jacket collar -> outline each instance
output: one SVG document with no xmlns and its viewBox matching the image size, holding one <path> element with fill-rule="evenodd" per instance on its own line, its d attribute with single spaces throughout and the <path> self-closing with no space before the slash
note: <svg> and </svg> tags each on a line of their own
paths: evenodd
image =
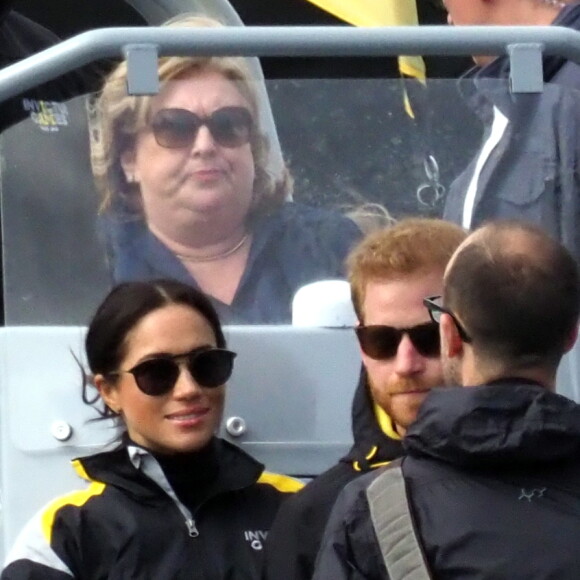
<svg viewBox="0 0 580 580">
<path fill-rule="evenodd" d="M 472 387 L 456 387 L 432 390 L 423 403 L 416 421 L 407 432 L 404 442 L 405 451 L 410 455 L 433 457 L 449 463 L 465 466 L 508 465 L 533 465 L 538 463 L 580 458 L 580 405 L 537 384 L 516 379 L 507 379 L 487 385 Z"/>
<path fill-rule="evenodd" d="M 361 364 L 361 370 L 352 405 L 352 427 L 354 443 L 347 455 L 340 461 L 351 464 L 356 471 L 367 471 L 381 466 L 401 456 L 403 452 L 401 441 L 394 431 L 390 417 L 384 415 L 384 430 L 381 426 L 375 410 L 375 405 L 370 395 L 366 371 Z"/>
<path fill-rule="evenodd" d="M 159 488 L 168 493 L 168 483 L 157 461 L 147 450 L 137 446 L 124 444 L 116 449 L 76 459 L 72 462 L 78 466 L 77 471 L 83 478 L 104 483 L 124 490 L 128 493 L 143 500 L 159 497 Z M 217 437 L 214 442 L 214 448 L 220 468 L 218 476 L 211 491 L 211 496 L 248 487 L 256 483 L 264 470 L 264 466 L 239 448 Z"/>
</svg>

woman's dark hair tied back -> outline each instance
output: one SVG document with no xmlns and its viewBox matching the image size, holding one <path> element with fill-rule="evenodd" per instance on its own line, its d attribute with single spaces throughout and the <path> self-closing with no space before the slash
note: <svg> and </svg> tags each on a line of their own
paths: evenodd
<svg viewBox="0 0 580 580">
<path fill-rule="evenodd" d="M 125 282 L 114 287 L 101 303 L 89 324 L 85 340 L 85 349 L 88 366 L 92 376 L 100 374 L 106 377 L 117 371 L 122 360 L 126 354 L 126 339 L 132 329 L 148 314 L 166 305 L 177 304 L 186 306 L 197 312 L 205 318 L 213 330 L 218 348 L 226 348 L 226 342 L 218 315 L 208 297 L 199 290 L 189 285 L 170 279 L 159 279 L 151 281 Z M 95 406 L 98 398 L 88 397 L 87 386 L 93 382 L 83 368 L 83 402 Z M 98 411 L 102 417 L 114 417 L 116 414 L 106 406 Z"/>
</svg>

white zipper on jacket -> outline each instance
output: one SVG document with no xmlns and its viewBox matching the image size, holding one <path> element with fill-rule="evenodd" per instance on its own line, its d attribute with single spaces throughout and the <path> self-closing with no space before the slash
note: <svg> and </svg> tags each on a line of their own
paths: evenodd
<svg viewBox="0 0 580 580">
<path fill-rule="evenodd" d="M 172 500 L 184 518 L 189 536 L 196 539 L 200 534 L 192 514 L 188 508 L 181 502 L 175 493 L 157 460 L 143 448 L 130 445 L 127 448 L 130 459 L 135 468 L 139 470 L 157 484 Z"/>
<path fill-rule="evenodd" d="M 199 532 L 193 519 L 187 519 L 186 521 L 186 525 L 187 525 L 190 537 L 195 538 L 199 536 Z"/>
</svg>

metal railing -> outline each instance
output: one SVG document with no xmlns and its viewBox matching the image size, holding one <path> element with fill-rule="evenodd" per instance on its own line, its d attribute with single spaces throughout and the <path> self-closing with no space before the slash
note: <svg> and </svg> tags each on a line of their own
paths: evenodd
<svg viewBox="0 0 580 580">
<path fill-rule="evenodd" d="M 288 56 L 292 57 L 321 56 L 462 55 L 479 54 L 490 55 L 511 54 L 512 62 L 519 61 L 512 72 L 512 79 L 516 85 L 535 67 L 532 76 L 537 79 L 540 53 L 559 55 L 580 64 L 580 33 L 563 27 L 459 27 L 437 26 L 372 28 L 336 27 L 229 27 L 208 29 L 149 27 L 98 29 L 78 35 L 0 71 L 0 102 L 77 68 L 101 59 L 126 57 L 137 62 L 141 70 L 133 75 L 138 85 L 152 90 L 156 82 L 151 75 L 156 76 L 155 60 L 158 56 L 189 55 Z M 522 52 L 519 48 L 529 57 L 521 58 Z"/>
</svg>

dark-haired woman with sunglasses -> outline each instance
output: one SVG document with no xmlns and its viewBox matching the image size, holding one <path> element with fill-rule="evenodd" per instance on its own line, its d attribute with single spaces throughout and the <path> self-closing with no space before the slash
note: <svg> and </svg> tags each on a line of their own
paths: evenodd
<svg viewBox="0 0 580 580">
<path fill-rule="evenodd" d="M 351 246 L 361 235 L 355 223 L 341 214 L 291 202 L 291 178 L 274 144 L 275 134 L 264 129 L 264 110 L 268 105 L 247 59 L 235 57 L 166 57 L 159 61 L 160 93 L 151 97 L 127 96 L 127 65 L 122 62 L 106 81 L 98 105 L 98 122 L 91 133 L 93 169 L 102 198 L 102 223 L 115 281 L 170 277 L 195 285 L 209 295 L 225 323 L 281 323 L 290 321 L 292 297 L 301 286 L 318 280 L 344 277 L 343 262 Z M 189 17 L 172 23 L 177 26 L 218 26 L 217 22 L 203 17 Z"/>
<path fill-rule="evenodd" d="M 266 473 L 262 465 L 236 447 L 216 437 L 223 410 L 226 382 L 231 374 L 236 354 L 228 350 L 218 317 L 209 300 L 197 290 L 179 282 L 162 280 L 121 284 L 112 290 L 98 309 L 89 326 L 85 342 L 86 356 L 97 398 L 87 397 L 85 381 L 83 399 L 98 406 L 103 417 L 115 420 L 124 428 L 120 443 L 115 449 L 73 461 L 77 473 L 88 482 L 87 488 L 52 501 L 24 529 L 9 556 L 1 580 L 41 579 L 48 580 L 117 578 L 248 580 L 260 578 L 263 542 L 282 499 L 301 487 L 301 483 L 283 476 Z"/>
</svg>

